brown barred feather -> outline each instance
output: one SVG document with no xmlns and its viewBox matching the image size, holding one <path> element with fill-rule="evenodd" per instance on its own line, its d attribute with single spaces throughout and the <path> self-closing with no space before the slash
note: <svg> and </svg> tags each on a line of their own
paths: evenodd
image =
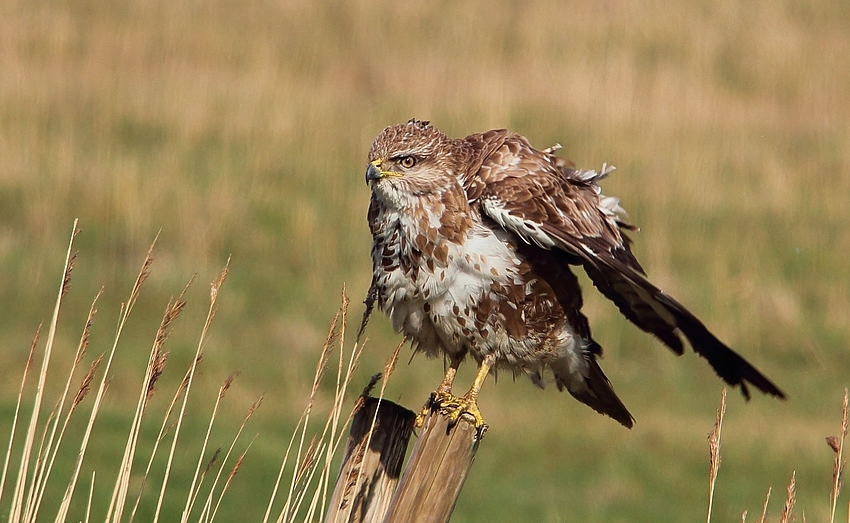
<svg viewBox="0 0 850 523">
<path fill-rule="evenodd" d="M 739 385 L 748 398 L 748 383 L 768 394 L 783 398 L 784 394 L 760 372 L 715 337 L 689 310 L 646 280 L 644 270 L 631 251 L 631 239 L 623 232 L 638 229 L 626 221 L 618 199 L 602 195 L 598 182 L 614 169 L 605 165 L 600 171 L 582 170 L 552 154 L 558 147 L 538 151 L 523 137 L 502 128 L 452 140 L 427 122 L 412 120 L 406 124 L 388 127 L 377 137 L 370 150 L 367 180 L 373 190 L 367 219 L 373 236 L 373 282 L 370 294 L 393 321 L 395 328 L 411 338 L 417 350 L 458 361 L 469 355 L 478 362 L 495 355 L 496 366 L 527 373 L 540 385 L 542 370 L 551 369 L 559 389 L 566 389 L 581 402 L 631 428 L 633 420 L 596 362 L 603 349 L 592 339 L 589 321 L 582 311 L 581 288 L 570 266 L 582 266 L 598 290 L 613 302 L 624 316 L 641 329 L 654 335 L 679 355 L 684 352 L 682 337 L 731 385 Z"/>
</svg>

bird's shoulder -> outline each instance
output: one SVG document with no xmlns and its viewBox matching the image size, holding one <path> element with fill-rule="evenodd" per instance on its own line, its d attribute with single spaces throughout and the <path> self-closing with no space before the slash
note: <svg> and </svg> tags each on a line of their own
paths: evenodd
<svg viewBox="0 0 850 523">
<path fill-rule="evenodd" d="M 475 204 L 486 203 L 491 210 L 497 207 L 522 220 L 552 226 L 578 236 L 597 236 L 610 225 L 599 211 L 599 191 L 593 180 L 582 174 L 588 172 L 577 170 L 572 162 L 553 155 L 558 146 L 543 150 L 535 149 L 525 137 L 504 128 L 471 135 L 463 139 L 469 156 L 462 180 L 470 202 Z"/>
<path fill-rule="evenodd" d="M 630 240 L 620 229 L 634 229 L 623 218 L 619 200 L 602 194 L 598 182 L 606 177 L 614 168 L 606 165 L 599 171 L 577 169 L 573 163 L 554 154 L 559 145 L 542 150 L 534 148 L 525 137 L 507 130 L 502 129 L 471 135 L 464 139 L 472 153 L 463 181 L 471 205 L 504 229 L 520 236 L 523 240 L 547 249 L 556 248 L 590 261 L 600 256 L 616 259 L 641 272 L 640 265 L 630 252 Z"/>
<path fill-rule="evenodd" d="M 544 191 L 555 190 L 559 193 L 566 193 L 571 197 L 593 199 L 596 192 L 592 181 L 581 175 L 587 171 L 578 170 L 571 161 L 552 154 L 561 146 L 557 145 L 541 150 L 533 147 L 526 137 L 506 129 L 496 129 L 480 133 L 472 134 L 460 140 L 465 160 L 465 167 L 461 177 L 471 201 L 479 196 L 489 187 L 500 189 L 509 187 L 515 190 L 525 187 L 534 192 L 537 187 Z"/>
</svg>

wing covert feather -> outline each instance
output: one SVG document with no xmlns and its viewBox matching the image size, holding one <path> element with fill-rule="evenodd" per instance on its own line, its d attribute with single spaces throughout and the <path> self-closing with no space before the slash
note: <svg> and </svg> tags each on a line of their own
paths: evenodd
<svg viewBox="0 0 850 523">
<path fill-rule="evenodd" d="M 731 385 L 740 385 L 744 396 L 749 399 L 748 382 L 767 393 L 784 399 L 784 394 L 769 380 L 739 355 L 720 341 L 685 307 L 647 280 L 642 267 L 631 252 L 630 241 L 620 229 L 629 227 L 611 208 L 594 181 L 602 176 L 591 176 L 571 168 L 551 154 L 533 149 L 523 137 L 505 132 L 500 134 L 476 136 L 476 140 L 495 140 L 495 146 L 479 148 L 490 153 L 481 159 L 477 171 L 466 173 L 464 187 L 476 186 L 475 199 L 481 210 L 506 230 L 519 236 L 524 242 L 546 249 L 558 249 L 567 253 L 583 266 L 596 287 L 613 302 L 627 319 L 643 330 L 653 334 L 678 355 L 684 351 L 680 335 L 685 336 L 695 352 L 707 359 L 718 375 Z"/>
</svg>

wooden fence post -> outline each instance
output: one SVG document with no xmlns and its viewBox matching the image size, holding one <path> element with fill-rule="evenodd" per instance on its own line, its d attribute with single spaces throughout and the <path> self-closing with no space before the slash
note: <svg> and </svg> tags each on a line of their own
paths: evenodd
<svg viewBox="0 0 850 523">
<path fill-rule="evenodd" d="M 447 523 L 471 468 L 483 431 L 478 431 L 472 423 L 463 418 L 450 430 L 446 416 L 433 409 L 423 425 L 422 432 L 415 445 L 406 468 L 382 523 Z"/>
<path fill-rule="evenodd" d="M 449 430 L 447 417 L 438 411 L 432 411 L 426 419 L 403 474 L 400 473 L 406 449 L 413 427 L 414 413 L 386 399 L 381 402 L 375 426 L 367 450 L 366 443 L 378 403 L 377 399 L 363 395 L 358 401 L 345 453 L 325 523 L 447 523 L 471 468 L 483 431 L 478 431 L 471 422 L 463 419 Z"/>
<path fill-rule="evenodd" d="M 358 399 L 357 410 L 352 420 L 351 428 L 338 479 L 330 503 L 325 523 L 366 523 L 382 521 L 399 479 L 415 416 L 413 412 L 387 400 L 381 400 L 377 419 L 374 414 L 378 406 L 378 399 L 364 395 Z M 369 436 L 374 419 L 376 425 Z"/>
</svg>

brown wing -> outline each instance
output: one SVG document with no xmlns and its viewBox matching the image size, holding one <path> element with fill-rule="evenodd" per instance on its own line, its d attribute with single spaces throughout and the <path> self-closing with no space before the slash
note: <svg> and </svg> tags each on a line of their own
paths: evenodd
<svg viewBox="0 0 850 523">
<path fill-rule="evenodd" d="M 749 398 L 747 382 L 768 394 L 784 398 L 784 394 L 767 378 L 739 355 L 721 342 L 686 308 L 647 280 L 641 267 L 630 250 L 628 238 L 622 235 L 620 219 L 604 205 L 592 172 L 567 169 L 553 155 L 533 149 L 523 137 L 502 131 L 470 136 L 470 142 L 496 142 L 496 147 L 478 146 L 479 150 L 489 152 L 480 161 L 480 169 L 466 173 L 465 181 L 468 187 L 474 188 L 480 209 L 505 229 L 516 234 L 526 242 L 547 249 L 563 249 L 571 258 L 570 263 L 581 264 L 597 288 L 617 305 L 626 318 L 643 330 L 652 333 L 679 355 L 683 350 L 680 334 L 684 335 L 696 353 L 707 359 L 718 375 L 731 385 L 740 385 L 745 398 Z"/>
<path fill-rule="evenodd" d="M 595 358 L 603 352 L 601 346 L 592 339 L 589 322 L 582 312 L 582 296 L 579 281 L 569 267 L 570 255 L 561 250 L 545 250 L 530 244 L 519 244 L 517 251 L 533 268 L 534 274 L 548 284 L 565 314 L 569 323 L 584 341 L 584 357 L 587 364 L 587 373 L 583 376 L 584 380 L 579 386 L 572 382 L 574 378 L 569 368 L 561 368 L 554 361 L 552 367 L 559 390 L 567 389 L 575 398 L 589 406 L 598 412 L 609 416 L 628 428 L 633 427 L 634 419 L 617 395 Z"/>
</svg>

